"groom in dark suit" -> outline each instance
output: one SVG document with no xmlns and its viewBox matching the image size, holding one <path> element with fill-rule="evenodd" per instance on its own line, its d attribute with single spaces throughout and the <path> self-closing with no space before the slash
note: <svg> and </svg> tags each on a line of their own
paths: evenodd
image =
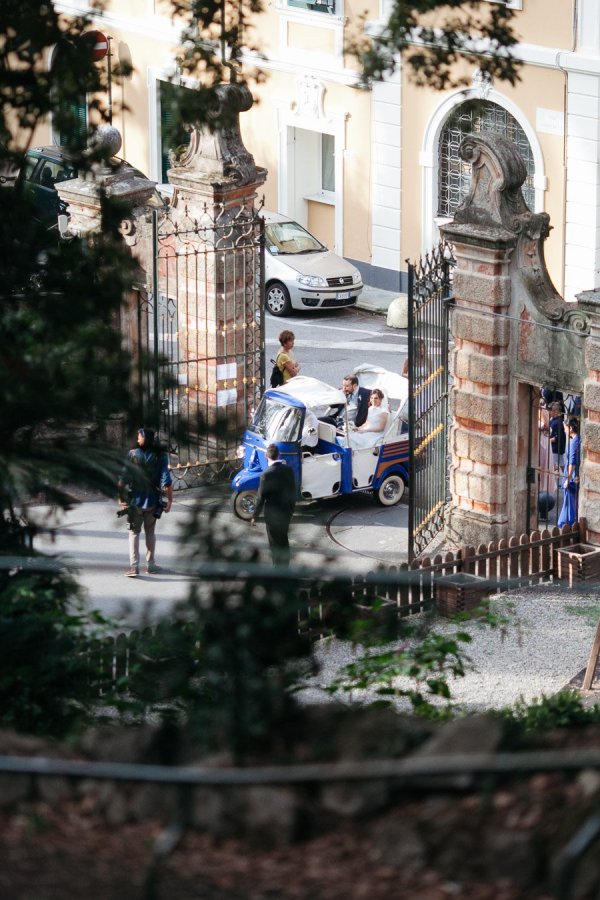
<svg viewBox="0 0 600 900">
<path fill-rule="evenodd" d="M 357 375 L 351 374 L 344 377 L 342 381 L 342 390 L 346 396 L 347 400 L 347 409 L 348 419 L 357 427 L 361 426 L 366 420 L 368 414 L 371 391 L 368 389 L 359 387 Z"/>
<path fill-rule="evenodd" d="M 251 526 L 256 524 L 256 520 L 263 508 L 273 565 L 288 565 L 290 560 L 290 551 L 288 537 L 289 527 L 296 501 L 296 486 L 293 471 L 279 457 L 279 451 L 276 445 L 272 444 L 267 447 L 267 467 L 261 474 L 254 515 L 250 522 Z"/>
<path fill-rule="evenodd" d="M 346 397 L 346 412 L 349 423 L 358 427 L 366 421 L 369 409 L 369 404 L 371 393 L 369 389 L 359 387 L 358 377 L 352 373 L 343 377 L 341 389 Z M 342 405 L 330 407 L 326 415 L 320 416 L 318 420 L 332 424 L 338 429 L 345 424 L 345 417 Z"/>
</svg>

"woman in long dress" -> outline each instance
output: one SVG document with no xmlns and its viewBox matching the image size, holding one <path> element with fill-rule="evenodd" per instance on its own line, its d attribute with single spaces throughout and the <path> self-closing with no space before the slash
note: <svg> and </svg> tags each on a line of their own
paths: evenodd
<svg viewBox="0 0 600 900">
<path fill-rule="evenodd" d="M 578 511 L 578 500 L 580 453 L 579 422 L 575 419 L 571 419 L 568 426 L 569 430 L 569 443 L 565 465 L 563 486 L 564 492 L 562 509 L 557 524 L 560 527 L 566 524 L 571 525 L 577 523 Z"/>
<path fill-rule="evenodd" d="M 387 426 L 389 418 L 389 411 L 384 404 L 384 394 L 379 388 L 375 388 L 371 392 L 369 409 L 366 421 L 360 426 L 352 431 L 350 435 L 350 439 L 351 445 L 355 448 L 362 448 L 374 446 L 381 437 Z"/>
</svg>

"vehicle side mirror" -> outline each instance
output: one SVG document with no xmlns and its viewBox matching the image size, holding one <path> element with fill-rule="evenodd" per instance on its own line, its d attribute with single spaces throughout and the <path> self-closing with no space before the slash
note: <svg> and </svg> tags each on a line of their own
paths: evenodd
<svg viewBox="0 0 600 900">
<path fill-rule="evenodd" d="M 65 214 L 60 214 L 57 220 L 58 228 L 61 238 L 66 238 L 68 235 L 69 220 L 69 216 Z"/>
</svg>

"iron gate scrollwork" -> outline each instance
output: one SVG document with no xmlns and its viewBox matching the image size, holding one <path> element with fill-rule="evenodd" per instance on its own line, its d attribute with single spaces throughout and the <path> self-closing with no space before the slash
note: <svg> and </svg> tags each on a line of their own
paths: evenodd
<svg viewBox="0 0 600 900">
<path fill-rule="evenodd" d="M 409 561 L 416 559 L 443 528 L 446 504 L 449 498 L 448 479 L 448 376 L 449 302 L 451 295 L 451 281 L 450 277 L 452 258 L 449 246 L 445 241 L 414 265 L 409 263 L 408 308 L 409 457 Z"/>
<path fill-rule="evenodd" d="M 256 212 L 241 208 L 233 214 L 224 209 L 193 218 L 176 210 L 153 214 L 153 267 L 147 291 L 139 293 L 137 330 L 140 353 L 148 358 L 140 379 L 141 406 L 145 421 L 158 427 L 161 440 L 167 446 L 176 487 L 187 487 L 231 473 L 238 466 L 237 451 L 241 434 L 264 389 L 264 221 Z"/>
</svg>

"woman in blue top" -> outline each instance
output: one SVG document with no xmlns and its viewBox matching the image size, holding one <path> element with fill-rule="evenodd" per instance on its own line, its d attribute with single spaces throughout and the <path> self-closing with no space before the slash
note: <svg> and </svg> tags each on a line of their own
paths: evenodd
<svg viewBox="0 0 600 900">
<path fill-rule="evenodd" d="M 156 523 L 162 514 L 170 511 L 173 498 L 172 478 L 169 468 L 167 455 L 156 445 L 154 430 L 147 428 L 139 428 L 137 435 L 137 447 L 130 450 L 128 456 L 128 465 L 122 473 L 119 481 L 120 505 L 128 512 L 130 569 L 124 574 L 129 577 L 139 576 L 140 552 L 140 535 L 143 527 L 145 537 L 147 574 L 155 574 L 161 571 L 155 561 L 156 535 Z"/>
<path fill-rule="evenodd" d="M 569 443 L 564 472 L 564 481 L 563 486 L 564 492 L 562 509 L 557 523 L 559 527 L 567 524 L 572 525 L 576 523 L 578 515 L 578 495 L 579 481 L 580 447 L 579 425 L 576 419 L 571 419 L 568 426 L 569 430 Z"/>
</svg>

